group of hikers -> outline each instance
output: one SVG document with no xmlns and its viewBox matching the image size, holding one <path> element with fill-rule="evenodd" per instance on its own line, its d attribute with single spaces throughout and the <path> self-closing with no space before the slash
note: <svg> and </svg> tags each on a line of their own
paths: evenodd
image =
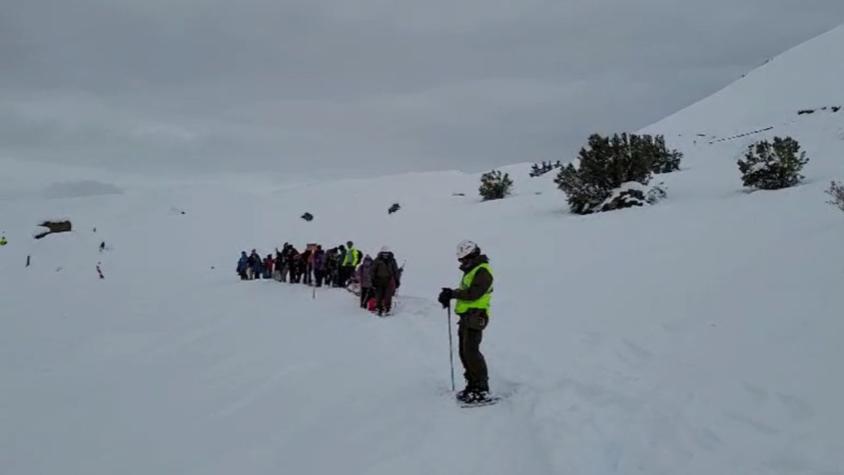
<svg viewBox="0 0 844 475">
<path fill-rule="evenodd" d="M 285 243 L 281 250 L 275 248 L 275 254 L 269 254 L 263 258 L 254 248 L 250 254 L 243 251 L 238 262 L 236 271 L 242 280 L 267 279 L 274 279 L 281 282 L 298 283 L 316 287 L 324 286 L 349 289 L 360 295 L 360 306 L 382 316 L 391 314 L 393 307 L 393 298 L 401 283 L 402 268 L 398 266 L 391 250 L 384 245 L 374 259 L 355 247 L 351 240 L 345 244 L 326 250 L 319 244 L 308 244 L 302 253 L 289 243 Z"/>
<path fill-rule="evenodd" d="M 391 250 L 385 245 L 374 258 L 361 252 L 350 242 L 326 251 L 319 244 L 308 244 L 305 251 L 300 252 L 288 242 L 279 250 L 263 259 L 254 248 L 249 256 L 244 250 L 236 266 L 241 279 L 272 278 L 283 282 L 302 283 L 307 285 L 358 288 L 360 292 L 360 306 L 375 312 L 380 316 L 389 314 L 392 309 L 392 298 L 401 283 L 402 268 L 398 266 Z M 480 350 L 484 329 L 488 326 L 493 285 L 493 273 L 488 260 L 477 244 L 471 241 L 462 241 L 458 245 L 456 254 L 463 276 L 457 288 L 442 288 L 437 301 L 449 310 L 454 299 L 454 310 L 458 317 L 459 354 L 467 386 L 456 394 L 457 399 L 466 405 L 481 405 L 493 403 L 496 399 L 490 396 L 486 361 Z"/>
</svg>

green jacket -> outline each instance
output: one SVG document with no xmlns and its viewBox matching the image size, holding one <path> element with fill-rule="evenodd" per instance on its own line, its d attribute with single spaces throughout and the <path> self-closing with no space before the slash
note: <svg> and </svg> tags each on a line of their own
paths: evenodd
<svg viewBox="0 0 844 475">
<path fill-rule="evenodd" d="M 343 267 L 356 267 L 360 263 L 361 257 L 361 252 L 353 247 L 348 249 L 347 249 L 343 263 Z"/>
</svg>

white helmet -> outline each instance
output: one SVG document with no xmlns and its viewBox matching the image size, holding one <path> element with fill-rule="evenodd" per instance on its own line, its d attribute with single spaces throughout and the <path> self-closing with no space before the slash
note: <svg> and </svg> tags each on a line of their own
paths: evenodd
<svg viewBox="0 0 844 475">
<path fill-rule="evenodd" d="M 392 252 L 389 246 L 384 245 L 380 250 L 380 253 L 388 253 Z"/>
<path fill-rule="evenodd" d="M 474 253 L 478 249 L 478 245 L 472 241 L 468 240 L 463 240 L 458 244 L 457 248 L 456 255 L 458 259 L 462 259 Z"/>
</svg>

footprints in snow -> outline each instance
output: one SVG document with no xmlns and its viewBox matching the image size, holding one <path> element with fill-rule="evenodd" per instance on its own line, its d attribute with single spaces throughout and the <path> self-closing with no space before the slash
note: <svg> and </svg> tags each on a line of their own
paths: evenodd
<svg viewBox="0 0 844 475">
<path fill-rule="evenodd" d="M 793 420 L 803 420 L 813 418 L 815 413 L 810 404 L 798 397 L 778 392 L 773 394 L 773 398 L 768 390 L 745 381 L 742 386 L 751 399 L 755 406 L 762 408 L 773 399 L 778 403 Z"/>
<path fill-rule="evenodd" d="M 616 345 L 612 350 L 615 355 L 623 361 L 634 366 L 638 366 L 650 361 L 654 358 L 655 353 L 649 349 L 628 338 L 621 338 L 620 345 Z M 581 344 L 591 349 L 595 349 L 602 346 L 606 343 L 606 338 L 601 332 L 588 331 L 580 334 L 579 338 Z"/>
</svg>

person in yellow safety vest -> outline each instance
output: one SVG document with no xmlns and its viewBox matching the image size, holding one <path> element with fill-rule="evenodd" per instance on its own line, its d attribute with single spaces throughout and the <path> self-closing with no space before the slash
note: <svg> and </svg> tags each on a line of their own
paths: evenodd
<svg viewBox="0 0 844 475">
<path fill-rule="evenodd" d="M 0 246 L 4 246 L 8 244 L 8 242 L 5 236 L 0 236 Z"/>
<path fill-rule="evenodd" d="M 341 268 L 341 281 L 343 286 L 347 285 L 350 278 L 354 275 L 355 271 L 361 260 L 361 252 L 355 248 L 352 241 L 348 241 L 346 253 Z"/>
<path fill-rule="evenodd" d="M 483 333 L 489 322 L 491 298 L 493 290 L 493 274 L 487 256 L 483 255 L 478 245 L 471 241 L 462 241 L 457 248 L 457 257 L 460 263 L 460 270 L 465 273 L 457 289 L 443 288 L 438 300 L 445 308 L 449 306 L 452 299 L 456 300 L 455 312 L 459 317 L 459 356 L 465 370 L 464 374 L 467 384 L 465 389 L 457 393 L 457 399 L 468 404 L 483 403 L 489 400 L 488 370 L 484 357 L 480 350 Z"/>
</svg>

